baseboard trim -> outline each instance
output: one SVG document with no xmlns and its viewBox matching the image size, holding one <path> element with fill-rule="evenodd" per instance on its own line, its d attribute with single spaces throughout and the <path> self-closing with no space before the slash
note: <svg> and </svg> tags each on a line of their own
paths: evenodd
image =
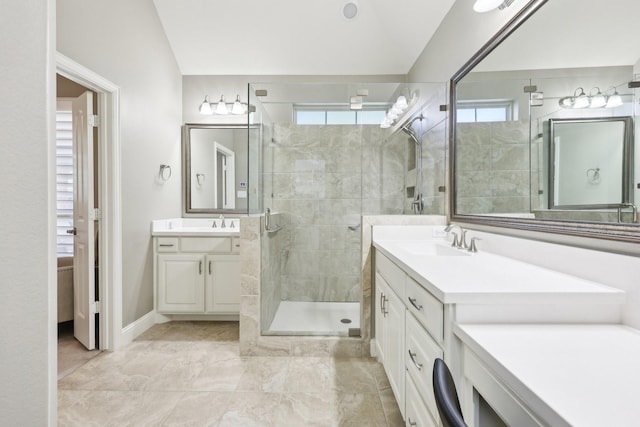
<svg viewBox="0 0 640 427">
<path fill-rule="evenodd" d="M 140 335 L 156 324 L 155 317 L 155 309 L 125 327 L 122 329 L 120 338 L 121 348 L 132 342 Z"/>
</svg>

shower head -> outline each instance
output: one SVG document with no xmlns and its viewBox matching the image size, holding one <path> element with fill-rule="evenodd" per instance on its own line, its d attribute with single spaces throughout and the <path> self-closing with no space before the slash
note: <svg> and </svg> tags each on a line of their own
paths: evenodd
<svg viewBox="0 0 640 427">
<path fill-rule="evenodd" d="M 401 130 L 411 137 L 416 144 L 418 145 L 420 144 L 419 139 L 415 131 L 412 126 L 414 122 L 418 120 L 422 121 L 424 118 L 424 114 L 420 114 L 420 115 L 415 117 L 410 121 L 404 124 L 401 128 Z"/>
</svg>

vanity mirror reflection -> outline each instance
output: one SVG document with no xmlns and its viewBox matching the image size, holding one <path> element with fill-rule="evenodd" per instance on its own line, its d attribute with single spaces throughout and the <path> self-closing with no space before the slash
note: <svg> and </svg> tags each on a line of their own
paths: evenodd
<svg viewBox="0 0 640 427">
<path fill-rule="evenodd" d="M 640 200 L 640 162 L 638 158 L 638 89 L 640 77 L 640 29 L 630 11 L 638 8 L 635 0 L 614 0 L 602 2 L 532 0 L 451 79 L 451 160 L 452 180 L 451 215 L 453 220 L 492 225 L 637 241 L 640 237 L 636 207 Z"/>
<path fill-rule="evenodd" d="M 248 129 L 246 125 L 221 125 L 185 124 L 183 131 L 183 208 L 185 216 L 195 216 L 199 214 L 228 213 L 247 213 L 248 205 Z"/>
</svg>

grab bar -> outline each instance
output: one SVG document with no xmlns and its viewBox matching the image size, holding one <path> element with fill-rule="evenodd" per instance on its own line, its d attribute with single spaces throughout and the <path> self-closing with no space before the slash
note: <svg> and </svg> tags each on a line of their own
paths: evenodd
<svg viewBox="0 0 640 427">
<path fill-rule="evenodd" d="M 636 223 L 637 219 L 637 208 L 635 204 L 629 203 L 623 203 L 618 206 L 617 211 L 617 217 L 618 223 L 622 223 L 622 209 L 627 208 L 631 208 L 633 217 L 632 218 L 632 223 Z"/>
<path fill-rule="evenodd" d="M 283 227 L 277 224 L 276 223 L 275 227 L 271 227 L 271 213 L 270 208 L 266 208 L 265 213 L 265 231 L 268 233 L 274 233 L 281 230 Z"/>
</svg>

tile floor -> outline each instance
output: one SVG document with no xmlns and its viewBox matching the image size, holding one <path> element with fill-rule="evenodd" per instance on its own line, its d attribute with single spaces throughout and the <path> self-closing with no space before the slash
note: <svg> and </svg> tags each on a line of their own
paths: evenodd
<svg viewBox="0 0 640 427">
<path fill-rule="evenodd" d="M 404 426 L 402 418 L 382 366 L 372 358 L 293 357 L 239 357 L 238 322 L 170 322 L 153 327 L 121 351 L 103 352 L 58 381 L 58 426 L 65 426 L 275 426 L 358 426 Z"/>
<path fill-rule="evenodd" d="M 69 374 L 79 367 L 83 365 L 88 361 L 99 354 L 100 350 L 87 351 L 85 347 L 78 341 L 74 338 L 73 321 L 58 323 L 58 380 Z"/>
</svg>

